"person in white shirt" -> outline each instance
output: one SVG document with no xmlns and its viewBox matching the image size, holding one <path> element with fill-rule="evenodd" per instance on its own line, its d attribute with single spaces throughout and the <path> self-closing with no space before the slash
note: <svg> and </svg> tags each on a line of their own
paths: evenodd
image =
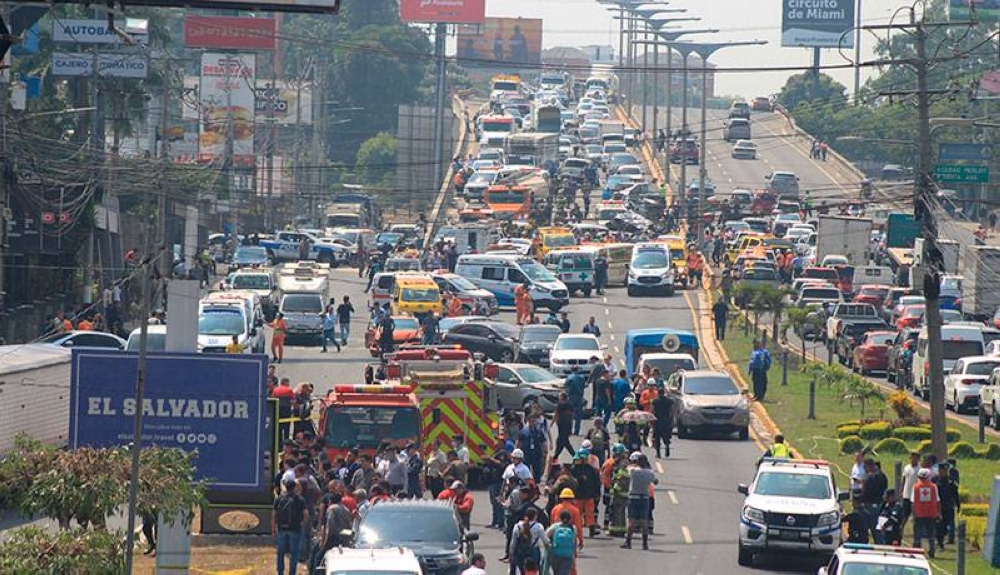
<svg viewBox="0 0 1000 575">
<path fill-rule="evenodd" d="M 865 476 L 864 461 L 865 452 L 862 450 L 855 454 L 855 461 L 851 469 L 850 475 L 852 486 L 852 490 L 860 490 L 863 484 Z"/>
<path fill-rule="evenodd" d="M 503 480 L 508 483 L 513 479 L 515 483 L 525 483 L 533 478 L 531 469 L 523 462 L 524 454 L 521 449 L 514 449 L 511 453 L 512 462 L 505 469 L 502 476 Z"/>
<path fill-rule="evenodd" d="M 918 478 L 918 472 L 920 468 L 920 454 L 916 452 L 910 452 L 910 462 L 903 468 L 902 475 L 903 484 L 902 489 L 903 522 L 905 522 L 912 511 L 912 496 L 913 490 Z"/>
<path fill-rule="evenodd" d="M 486 562 L 483 553 L 474 553 L 470 562 L 470 566 L 460 574 L 462 575 L 486 575 L 485 566 Z"/>
<path fill-rule="evenodd" d="M 464 437 L 461 435 L 455 435 L 453 439 L 453 447 L 457 454 L 460 461 L 466 465 L 470 465 L 470 451 L 464 444 Z"/>
</svg>

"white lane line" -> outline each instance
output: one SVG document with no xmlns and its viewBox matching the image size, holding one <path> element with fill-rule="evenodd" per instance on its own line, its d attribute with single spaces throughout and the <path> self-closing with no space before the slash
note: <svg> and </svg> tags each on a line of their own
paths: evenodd
<svg viewBox="0 0 1000 575">
<path fill-rule="evenodd" d="M 602 297 L 603 303 L 607 303 L 608 301 L 608 300 L 606 296 Z"/>
<path fill-rule="evenodd" d="M 608 323 L 608 327 L 609 329 L 613 329 L 613 325 L 612 322 L 609 321 Z"/>
<path fill-rule="evenodd" d="M 605 309 L 605 314 L 608 315 L 610 315 L 610 312 L 608 308 Z"/>
<path fill-rule="evenodd" d="M 672 504 L 677 505 L 679 505 L 679 501 L 675 491 L 671 490 L 668 490 L 667 494 Z"/>
<path fill-rule="evenodd" d="M 616 353 L 621 353 L 621 351 L 619 347 L 617 346 L 615 346 L 614 349 Z"/>
<path fill-rule="evenodd" d="M 613 341 L 615 340 L 615 334 L 611 334 L 610 336 L 610 340 Z"/>
<path fill-rule="evenodd" d="M 661 462 L 657 461 L 655 464 L 656 469 L 657 473 L 662 474 L 664 473 L 664 469 Z"/>
<path fill-rule="evenodd" d="M 681 529 L 685 544 L 693 544 L 693 539 L 690 530 L 687 525 L 681 525 Z"/>
</svg>

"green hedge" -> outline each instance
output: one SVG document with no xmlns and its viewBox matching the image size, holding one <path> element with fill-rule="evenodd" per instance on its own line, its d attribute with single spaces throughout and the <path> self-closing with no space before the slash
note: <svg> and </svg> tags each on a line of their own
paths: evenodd
<svg viewBox="0 0 1000 575">
<path fill-rule="evenodd" d="M 916 449 L 919 454 L 924 455 L 933 453 L 933 445 L 931 439 L 921 440 Z"/>
<path fill-rule="evenodd" d="M 863 441 L 859 436 L 853 435 L 840 439 L 840 449 L 841 453 L 853 455 L 861 450 L 865 446 Z"/>
<path fill-rule="evenodd" d="M 837 423 L 836 427 L 838 428 L 848 426 L 861 426 L 861 419 L 854 419 L 852 420 L 847 420 Z"/>
<path fill-rule="evenodd" d="M 896 454 L 901 455 L 909 453 L 909 449 L 905 442 L 898 438 L 892 437 L 888 437 L 878 442 L 874 447 L 874 451 L 879 454 Z"/>
<path fill-rule="evenodd" d="M 846 425 L 842 426 L 837 426 L 837 437 L 840 439 L 850 436 L 855 435 L 859 435 L 861 429 L 860 425 Z"/>
<path fill-rule="evenodd" d="M 878 440 L 890 437 L 892 431 L 891 424 L 886 421 L 877 421 L 861 426 L 859 435 L 862 439 L 869 440 Z"/>
<path fill-rule="evenodd" d="M 964 506 L 963 504 L 960 516 L 967 517 L 987 517 L 989 510 L 989 504 L 969 504 Z"/>
<path fill-rule="evenodd" d="M 976 457 L 978 458 L 996 461 L 1000 460 L 1000 444 L 992 443 L 987 445 L 986 449 L 976 452 Z"/>
<path fill-rule="evenodd" d="M 974 458 L 977 454 L 974 446 L 964 441 L 959 441 L 951 446 L 948 452 L 950 457 L 959 458 Z"/>
<path fill-rule="evenodd" d="M 904 426 L 893 429 L 891 435 L 905 441 L 921 441 L 931 439 L 931 431 L 929 427 L 925 426 L 918 427 L 912 426 Z M 961 433 L 957 430 L 953 428 L 947 428 L 946 433 L 947 442 L 951 443 L 956 442 L 961 440 Z"/>
</svg>

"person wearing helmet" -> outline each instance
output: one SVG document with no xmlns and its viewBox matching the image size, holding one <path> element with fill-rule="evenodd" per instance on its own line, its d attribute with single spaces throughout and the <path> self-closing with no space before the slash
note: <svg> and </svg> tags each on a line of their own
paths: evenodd
<svg viewBox="0 0 1000 575">
<path fill-rule="evenodd" d="M 629 477 L 628 506 L 628 523 L 625 542 L 620 546 L 625 549 L 632 549 L 632 537 L 637 527 L 641 529 L 643 550 L 648 550 L 649 521 L 651 509 L 651 490 L 653 485 L 658 484 L 658 480 L 650 467 L 648 459 L 640 452 L 636 451 L 629 456 L 630 464 L 627 470 Z"/>
<path fill-rule="evenodd" d="M 608 529 L 609 535 L 623 537 L 626 533 L 626 512 L 628 501 L 629 486 L 630 480 L 628 472 L 628 449 L 624 444 L 618 443 L 612 449 L 612 458 L 609 472 L 610 484 L 609 490 L 610 494 L 610 523 Z"/>
<path fill-rule="evenodd" d="M 559 501 L 552 509 L 550 515 L 550 524 L 554 524 L 559 522 L 559 518 L 562 512 L 568 512 L 571 516 L 571 525 L 575 528 L 577 540 L 578 549 L 582 549 L 584 545 L 583 532 L 583 520 L 581 512 L 575 502 L 577 495 L 573 489 L 567 488 L 562 488 L 559 493 Z"/>
<path fill-rule="evenodd" d="M 524 485 L 533 480 L 533 475 L 531 470 L 524 462 L 524 452 L 520 449 L 515 449 L 510 453 L 511 463 L 507 465 L 503 472 L 501 477 L 504 483 L 504 488 L 502 492 L 502 499 L 506 497 L 514 487 Z"/>
<path fill-rule="evenodd" d="M 610 435 L 606 428 L 604 420 L 600 417 L 595 417 L 592 428 L 586 433 L 583 447 L 588 449 L 592 458 L 597 460 L 596 468 L 600 470 L 610 453 Z M 591 444 L 591 447 L 587 447 L 587 443 Z"/>
<path fill-rule="evenodd" d="M 625 401 L 625 406 L 615 417 L 615 427 L 619 434 L 621 442 L 631 451 L 636 451 L 640 449 L 642 444 L 642 432 L 646 427 L 646 420 L 639 418 L 631 418 L 625 415 L 638 409 L 636 400 L 632 397 L 628 397 Z"/>
<path fill-rule="evenodd" d="M 598 472 L 589 462 L 590 454 L 586 449 L 580 449 L 574 456 L 572 469 L 571 473 L 577 482 L 576 499 L 576 504 L 582 516 L 584 526 L 588 528 L 591 537 L 595 537 L 597 533 L 596 516 L 596 503 L 601 491 L 601 480 Z"/>
</svg>

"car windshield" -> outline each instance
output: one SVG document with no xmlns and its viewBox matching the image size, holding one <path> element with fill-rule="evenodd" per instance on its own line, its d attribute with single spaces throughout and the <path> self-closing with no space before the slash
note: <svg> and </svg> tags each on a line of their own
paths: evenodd
<svg viewBox="0 0 1000 575">
<path fill-rule="evenodd" d="M 166 333 L 147 333 L 147 351 L 164 351 L 165 349 Z M 135 333 L 128 339 L 125 351 L 139 351 L 140 345 L 140 338 L 138 333 Z"/>
<path fill-rule="evenodd" d="M 535 366 L 525 366 L 516 370 L 518 374 L 525 383 L 536 383 L 549 382 L 557 379 L 552 373 L 542 368 Z"/>
<path fill-rule="evenodd" d="M 930 572 L 925 568 L 917 566 L 894 565 L 879 563 L 868 563 L 850 562 L 842 565 L 839 575 L 930 575 Z"/>
<path fill-rule="evenodd" d="M 270 289 L 270 280 L 267 275 L 259 274 L 253 275 L 237 275 L 233 278 L 232 285 L 235 289 Z"/>
<path fill-rule="evenodd" d="M 239 311 L 233 310 L 205 310 L 199 315 L 198 322 L 198 333 L 201 335 L 237 335 L 242 334 L 246 326 L 242 315 Z"/>
<path fill-rule="evenodd" d="M 598 351 L 600 348 L 598 341 L 592 337 L 562 337 L 557 340 L 554 349 L 559 350 L 588 351 Z"/>
<path fill-rule="evenodd" d="M 547 235 L 544 240 L 544 245 L 551 247 L 561 247 L 576 246 L 576 238 L 571 234 L 555 234 L 553 235 Z"/>
<path fill-rule="evenodd" d="M 839 275 L 834 269 L 824 268 L 805 269 L 800 277 L 805 278 L 810 278 L 823 279 L 834 282 L 839 281 Z"/>
<path fill-rule="evenodd" d="M 383 244 L 387 244 L 394 245 L 404 238 L 403 234 L 397 233 L 390 233 L 380 233 L 376 238 L 376 243 L 380 245 Z"/>
<path fill-rule="evenodd" d="M 322 297 L 312 294 L 288 294 L 282 299 L 281 310 L 284 313 L 292 312 L 311 313 L 320 314 L 323 309 Z"/>
<path fill-rule="evenodd" d="M 267 252 L 265 248 L 257 247 L 242 247 L 237 249 L 233 256 L 234 260 L 241 261 L 255 261 L 259 260 L 262 261 L 267 258 Z"/>
<path fill-rule="evenodd" d="M 659 369 L 661 374 L 669 375 L 680 369 L 689 370 L 697 369 L 694 361 L 690 358 L 651 358 L 642 358 L 644 365 L 648 365 L 654 369 Z"/>
<path fill-rule="evenodd" d="M 743 274 L 743 279 L 754 280 L 773 280 L 777 279 L 776 271 L 762 266 L 762 264 L 757 264 L 755 267 L 747 269 Z"/>
<path fill-rule="evenodd" d="M 417 439 L 419 435 L 419 415 L 416 407 L 378 406 L 333 406 L 332 416 L 327 418 L 324 439 L 325 446 L 347 448 L 353 447 L 374 448 L 384 441 Z"/>
<path fill-rule="evenodd" d="M 754 494 L 760 495 L 799 498 L 814 499 L 829 499 L 831 495 L 830 481 L 826 476 L 809 474 L 766 472 L 760 474 L 754 488 Z"/>
<path fill-rule="evenodd" d="M 395 326 L 394 330 L 417 330 L 419 327 L 419 323 L 416 318 L 408 317 L 394 317 L 393 320 Z"/>
<path fill-rule="evenodd" d="M 634 255 L 631 263 L 631 267 L 637 269 L 662 269 L 670 266 L 666 250 L 640 250 Z"/>
<path fill-rule="evenodd" d="M 956 360 L 965 357 L 979 355 L 983 355 L 983 343 L 973 340 L 946 340 L 943 343 L 943 360 Z"/>
<path fill-rule="evenodd" d="M 461 537 L 458 522 L 451 507 L 429 505 L 400 508 L 398 506 L 388 505 L 383 508 L 373 507 L 360 524 L 357 543 L 358 548 L 405 547 L 420 547 L 419 543 L 432 542 L 457 548 Z"/>
<path fill-rule="evenodd" d="M 521 339 L 524 342 L 554 342 L 562 332 L 560 328 L 555 326 L 540 326 L 523 329 Z"/>
<path fill-rule="evenodd" d="M 869 344 L 876 345 L 890 346 L 894 343 L 896 335 L 895 333 L 886 333 L 884 334 L 874 334 L 869 337 Z"/>
<path fill-rule="evenodd" d="M 533 261 L 529 262 L 521 262 L 520 265 L 522 271 L 527 277 L 533 281 L 542 282 L 551 282 L 556 281 L 556 279 L 547 268 L 536 262 Z"/>
<path fill-rule="evenodd" d="M 974 362 L 966 364 L 965 374 L 970 375 L 988 376 L 992 374 L 994 369 L 1000 366 L 1000 361 L 984 361 L 980 362 Z"/>
<path fill-rule="evenodd" d="M 440 299 L 440 292 L 438 289 L 426 288 L 403 288 L 401 291 L 401 300 L 408 302 L 421 302 L 425 303 L 432 302 L 438 302 Z"/>
<path fill-rule="evenodd" d="M 514 123 L 512 122 L 484 122 L 482 125 L 482 130 L 486 132 L 510 132 Z"/>
<path fill-rule="evenodd" d="M 469 180 L 466 185 L 487 185 L 491 183 L 497 175 L 494 173 L 480 172 L 474 174 Z"/>
<path fill-rule="evenodd" d="M 837 300 L 840 296 L 839 290 L 835 289 L 825 289 L 807 288 L 802 291 L 802 297 L 808 299 Z"/>
<path fill-rule="evenodd" d="M 505 190 L 501 191 L 487 191 L 487 202 L 495 204 L 523 204 L 526 196 L 526 192 L 522 190 Z"/>
<path fill-rule="evenodd" d="M 478 289 L 475 285 L 467 279 L 463 277 L 459 276 L 448 277 L 448 281 L 457 289 L 463 291 L 472 291 Z"/>
<path fill-rule="evenodd" d="M 695 395 L 738 395 L 740 391 L 730 378 L 723 376 L 711 376 L 707 377 L 691 377 L 685 378 L 682 391 L 684 394 Z"/>
</svg>

